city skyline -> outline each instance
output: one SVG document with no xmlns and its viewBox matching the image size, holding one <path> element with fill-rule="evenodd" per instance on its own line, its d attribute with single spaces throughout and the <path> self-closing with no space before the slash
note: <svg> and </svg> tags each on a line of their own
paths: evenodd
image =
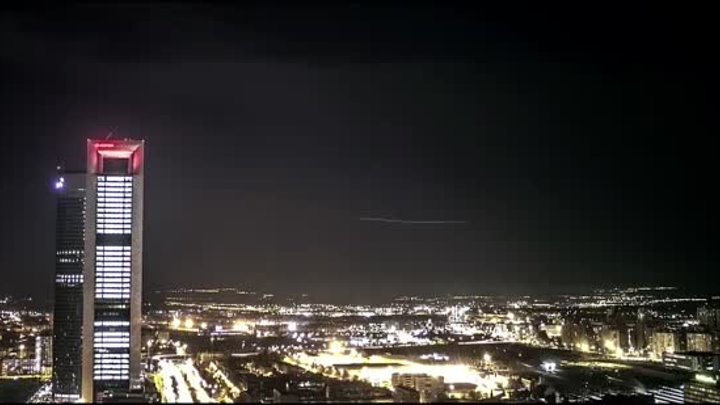
<svg viewBox="0 0 720 405">
<path fill-rule="evenodd" d="M 155 151 L 147 187 L 146 286 L 244 285 L 280 293 L 306 293 L 332 300 L 413 294 L 565 291 L 597 285 L 668 284 L 710 291 L 716 280 L 715 199 L 706 186 L 713 183 L 711 136 L 716 132 L 712 96 L 716 83 L 713 64 L 705 54 L 709 25 L 678 26 L 697 17 L 688 12 L 655 7 L 652 11 L 628 8 L 623 15 L 607 10 L 571 18 L 552 10 L 466 7 L 459 13 L 451 6 L 334 6 L 317 13 L 318 9 L 269 5 L 234 9 L 221 6 L 73 6 L 73 12 L 52 19 L 43 12 L 19 8 L 4 15 L 3 71 L 14 79 L 4 94 L 3 170 L 21 172 L 2 183 L 3 211 L 9 213 L 0 251 L 8 266 L 29 275 L 5 281 L 0 291 L 51 297 L 53 280 L 53 176 L 57 160 L 69 169 L 82 167 L 83 150 L 77 146 L 87 138 L 103 138 L 116 127 L 115 138 L 144 138 Z M 132 20 L 134 32 L 118 34 Z M 219 24 L 220 15 L 233 23 Z"/>
<path fill-rule="evenodd" d="M 714 13 L 697 6 L 640 4 L 404 2 L 319 3 L 80 3 L 64 5 L 8 5 L 0 13 L 0 150 L 2 231 L 0 235 L 0 402 L 49 403 L 607 403 L 668 404 L 720 403 L 720 290 L 716 178 L 718 84 Z"/>
</svg>

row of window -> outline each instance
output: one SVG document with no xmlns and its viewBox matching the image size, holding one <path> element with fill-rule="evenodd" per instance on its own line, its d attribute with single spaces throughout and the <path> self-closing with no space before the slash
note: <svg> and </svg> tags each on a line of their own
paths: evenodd
<svg viewBox="0 0 720 405">
<path fill-rule="evenodd" d="M 97 205 L 99 206 L 107 204 L 130 204 L 132 201 L 133 192 L 104 192 L 96 196 Z"/>
<path fill-rule="evenodd" d="M 132 219 L 133 218 L 129 215 L 124 215 L 115 214 L 111 215 L 103 216 L 98 216 L 98 223 L 130 223 Z"/>
<path fill-rule="evenodd" d="M 129 326 L 129 321 L 96 321 L 95 323 L 94 321 L 94 326 L 98 327 L 107 326 Z"/>
<path fill-rule="evenodd" d="M 113 182 L 99 181 L 98 183 L 98 187 L 114 187 L 125 188 L 129 188 L 133 187 L 133 183 L 131 182 Z"/>
<path fill-rule="evenodd" d="M 75 284 L 82 283 L 83 281 L 83 275 L 81 274 L 57 274 L 56 277 L 56 283 L 67 284 Z"/>
<path fill-rule="evenodd" d="M 99 361 L 103 359 L 105 360 L 110 359 L 118 359 L 126 361 L 129 361 L 130 357 L 130 353 L 95 353 L 95 360 Z"/>
<path fill-rule="evenodd" d="M 129 292 L 129 288 L 130 282 L 125 280 L 115 278 L 111 279 L 104 278 L 102 279 L 96 280 L 96 292 L 99 292 L 99 290 L 104 290 L 104 292 L 118 292 L 120 293 L 125 292 Z M 115 291 L 114 288 L 122 288 L 119 290 Z M 118 286 L 114 286 L 109 284 L 119 284 Z"/>
<path fill-rule="evenodd" d="M 97 345 L 98 342 L 103 343 L 123 343 L 126 345 L 122 347 L 126 349 L 129 345 L 130 339 L 128 331 L 124 332 L 114 332 L 102 331 L 104 332 L 94 331 L 94 338 L 96 342 L 96 348 L 101 348 L 102 346 Z M 127 333 L 127 335 L 122 335 L 114 336 L 116 335 L 111 336 L 99 335 L 99 333 Z"/>
<path fill-rule="evenodd" d="M 108 263 L 97 267 L 96 272 L 96 281 L 103 281 L 100 279 L 107 277 L 130 277 L 131 273 L 131 267 L 129 262 L 124 263 L 117 263 L 113 266 Z"/>
<path fill-rule="evenodd" d="M 79 258 L 60 258 L 56 260 L 56 263 L 79 263 L 83 260 Z"/>
<path fill-rule="evenodd" d="M 99 231 L 103 229 L 131 229 L 132 225 L 130 222 L 124 223 L 106 223 L 98 222 L 96 229 Z"/>
<path fill-rule="evenodd" d="M 84 253 L 84 251 L 82 250 L 75 249 L 71 249 L 69 250 L 60 250 L 56 251 L 56 255 L 80 255 Z"/>
<path fill-rule="evenodd" d="M 113 370 L 130 370 L 130 365 L 128 364 L 101 364 L 103 365 L 96 364 L 94 368 L 96 373 L 99 372 L 102 374 L 109 374 L 108 371 Z"/>
<path fill-rule="evenodd" d="M 129 337 L 117 337 L 113 338 L 97 337 L 95 339 L 95 346 L 99 347 L 103 347 L 103 345 L 112 344 L 121 344 L 121 347 L 125 347 L 129 346 L 129 341 L 130 341 Z"/>
<path fill-rule="evenodd" d="M 97 258 L 96 268 L 100 269 L 103 267 L 113 267 L 130 268 L 131 264 L 132 257 L 128 255 L 126 256 L 117 257 L 107 256 L 102 255 Z"/>
<path fill-rule="evenodd" d="M 129 336 L 129 332 L 127 331 L 113 331 L 101 330 L 97 330 L 95 333 L 96 336 Z"/>
<path fill-rule="evenodd" d="M 100 277 L 104 275 L 112 276 L 113 275 L 117 276 L 126 274 L 129 276 L 131 273 L 131 266 L 129 261 L 124 261 L 122 262 L 104 262 L 98 265 L 96 269 L 96 277 Z"/>
<path fill-rule="evenodd" d="M 127 343 L 110 343 L 96 342 L 94 347 L 101 348 L 126 348 L 129 346 L 129 342 Z"/>
<path fill-rule="evenodd" d="M 128 206 L 124 206 L 121 203 L 120 206 L 114 206 L 114 207 L 106 205 L 98 209 L 98 213 L 97 214 L 98 218 L 124 218 L 132 215 L 132 206 L 129 204 L 124 204 Z"/>
<path fill-rule="evenodd" d="M 132 176 L 109 176 L 105 175 L 107 176 L 98 176 L 98 181 L 117 182 L 131 182 L 132 180 Z"/>
<path fill-rule="evenodd" d="M 132 214 L 132 204 L 104 204 L 104 207 L 98 207 L 98 213 L 127 213 Z"/>
<path fill-rule="evenodd" d="M 128 294 L 107 294 L 97 293 L 94 298 L 97 299 L 120 300 L 126 300 L 130 299 L 130 295 Z"/>
<path fill-rule="evenodd" d="M 129 288 L 121 290 L 115 289 L 105 289 L 97 291 L 96 292 L 95 294 L 97 297 L 102 296 L 118 295 L 122 296 L 118 298 L 129 298 L 130 294 Z M 111 297 L 109 298 L 113 298 L 115 297 Z"/>
<path fill-rule="evenodd" d="M 99 283 L 130 283 L 130 272 L 128 271 L 126 272 L 103 272 L 96 276 L 96 287 L 100 288 Z"/>
<path fill-rule="evenodd" d="M 120 289 L 125 290 L 126 288 L 129 292 L 130 284 L 129 277 L 125 283 L 123 280 L 113 279 L 109 280 L 105 279 L 102 280 L 96 284 L 96 288 L 100 290 L 104 290 L 108 291 L 112 289 Z"/>
<path fill-rule="evenodd" d="M 98 231 L 99 234 L 108 235 L 128 235 L 132 232 L 130 228 L 126 229 L 103 229 L 102 232 Z"/>
<path fill-rule="evenodd" d="M 133 187 L 133 186 L 132 182 L 110 182 L 100 181 L 102 182 L 98 182 L 98 187 L 106 187 L 125 188 L 129 188 Z"/>
<path fill-rule="evenodd" d="M 105 192 L 97 194 L 96 199 L 98 205 L 110 203 L 126 204 L 131 202 L 133 194 L 132 192 Z"/>
<path fill-rule="evenodd" d="M 132 177 L 128 176 L 98 176 L 97 203 L 97 217 L 96 230 L 97 234 L 111 234 L 115 235 L 124 234 L 131 234 L 132 228 Z"/>
</svg>

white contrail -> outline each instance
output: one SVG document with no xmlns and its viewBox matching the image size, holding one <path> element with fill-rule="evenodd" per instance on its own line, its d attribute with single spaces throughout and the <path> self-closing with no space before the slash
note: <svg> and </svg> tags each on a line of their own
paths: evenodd
<svg viewBox="0 0 720 405">
<path fill-rule="evenodd" d="M 389 218 L 367 217 L 358 218 L 360 221 L 375 222 L 397 223 L 404 224 L 464 224 L 468 221 L 460 220 L 408 220 Z"/>
</svg>

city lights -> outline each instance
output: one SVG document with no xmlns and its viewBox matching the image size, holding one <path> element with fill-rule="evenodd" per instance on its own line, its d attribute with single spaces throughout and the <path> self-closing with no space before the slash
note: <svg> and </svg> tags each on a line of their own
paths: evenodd
<svg viewBox="0 0 720 405">
<path fill-rule="evenodd" d="M 251 329 L 250 326 L 247 322 L 241 320 L 237 320 L 233 325 L 232 330 L 238 332 L 249 333 Z"/>
<path fill-rule="evenodd" d="M 338 341 L 331 341 L 328 345 L 328 351 L 333 354 L 337 354 L 341 353 L 344 349 L 344 346 L 342 342 Z"/>
<path fill-rule="evenodd" d="M 717 384 L 718 382 L 718 378 L 705 374 L 695 374 L 695 379 L 700 382 L 710 384 Z"/>
<path fill-rule="evenodd" d="M 546 361 L 542 363 L 541 367 L 547 372 L 551 373 L 555 372 L 557 368 L 557 364 L 554 362 L 550 361 Z"/>
<path fill-rule="evenodd" d="M 423 305 L 382 304 L 377 307 L 362 305 L 332 305 L 222 304 L 207 297 L 218 292 L 203 291 L 194 308 L 194 291 L 181 291 L 182 302 L 170 294 L 147 320 L 155 331 L 150 339 L 144 340 L 148 348 L 144 353 L 164 353 L 176 356 L 156 370 L 155 384 L 167 399 L 186 397 L 185 388 L 177 386 L 171 394 L 173 367 L 185 379 L 192 401 L 225 402 L 236 399 L 245 389 L 242 382 L 221 370 L 233 361 L 212 357 L 213 345 L 227 345 L 227 339 L 237 339 L 230 359 L 247 359 L 247 371 L 262 379 L 273 379 L 287 371 L 287 366 L 296 366 L 324 378 L 351 384 L 363 384 L 388 400 L 398 393 L 397 384 L 408 384 L 435 388 L 422 394 L 425 401 L 442 394 L 451 399 L 478 400 L 511 396 L 519 386 L 515 373 L 535 370 L 550 378 L 550 374 L 571 379 L 578 368 L 592 372 L 635 373 L 634 363 L 644 366 L 656 352 L 638 352 L 619 330 L 618 322 L 607 324 L 597 321 L 596 334 L 589 328 L 581 328 L 560 314 L 565 301 L 543 305 L 540 323 L 527 308 L 536 308 L 531 300 L 508 300 L 506 305 L 495 298 L 491 305 L 500 307 L 493 311 L 476 309 L 484 302 L 479 298 L 476 305 L 458 305 L 434 299 Z M 703 354 L 690 356 L 676 349 L 679 337 L 675 332 L 656 330 L 646 337 L 653 337 L 652 344 L 663 349 L 655 364 L 678 370 L 703 362 Z M 38 359 L 42 352 L 35 344 L 26 366 L 18 361 L 15 373 L 38 371 Z M 699 331 L 687 332 L 685 344 L 700 348 L 706 347 L 711 336 Z M 709 374 L 692 375 L 693 381 L 710 385 L 715 377 Z M 37 336 L 43 333 L 43 328 L 29 324 L 22 336 Z M 550 356 L 538 363 L 526 348 L 532 348 Z M 265 356 L 276 356 L 270 364 L 256 363 L 260 352 Z M 677 322 L 679 328 L 693 328 L 694 324 L 681 318 Z M 11 312 L 6 319 L 21 323 L 23 317 Z M 17 353 L 26 352 L 31 342 L 18 344 Z M 215 362 L 214 368 L 201 359 L 207 355 Z M 292 317 L 301 317 L 305 320 L 301 329 Z M 574 353 L 552 351 L 559 347 L 572 349 Z M 303 390 L 313 386 L 311 382 L 302 381 Z M 649 387 L 661 397 L 669 394 Z M 366 312 L 383 314 L 366 318 Z M 109 339 L 125 338 L 103 334 Z M 174 330 L 173 337 L 162 332 Z M 418 351 L 414 353 L 402 351 L 409 348 Z M 508 323 L 510 313 L 514 314 L 512 323 Z M 116 325 L 105 320 L 104 326 Z M 386 313 L 400 314 L 394 318 Z M 194 341 L 192 348 L 186 338 Z"/>
</svg>

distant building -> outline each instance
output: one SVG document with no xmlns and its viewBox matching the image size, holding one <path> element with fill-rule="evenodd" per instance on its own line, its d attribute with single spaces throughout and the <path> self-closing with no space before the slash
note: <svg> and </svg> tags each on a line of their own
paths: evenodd
<svg viewBox="0 0 720 405">
<path fill-rule="evenodd" d="M 720 403 L 720 386 L 717 375 L 714 376 L 706 374 L 704 375 L 698 375 L 695 381 L 692 381 L 685 384 L 684 391 L 684 399 L 686 403 Z"/>
<path fill-rule="evenodd" d="M 476 400 L 477 390 L 477 385 L 470 383 L 455 383 L 453 384 L 446 384 L 446 391 L 448 399 L 457 400 Z M 485 393 L 489 397 L 493 397 L 494 393 L 493 394 L 492 390 Z"/>
<path fill-rule="evenodd" d="M 576 319 L 569 318 L 564 320 L 561 330 L 561 338 L 563 343 L 567 348 L 584 351 L 594 350 L 595 344 L 594 345 L 595 335 L 590 325 L 583 321 L 580 321 Z"/>
<path fill-rule="evenodd" d="M 679 349 L 679 335 L 674 332 L 667 332 L 657 331 L 652 334 L 652 352 L 654 356 L 658 359 L 662 359 L 664 353 L 673 353 Z"/>
<path fill-rule="evenodd" d="M 36 362 L 34 358 L 8 358 L 1 361 L 0 366 L 0 375 L 5 376 L 11 376 L 32 374 L 36 374 Z"/>
<path fill-rule="evenodd" d="M 656 403 L 662 403 L 681 404 L 685 402 L 685 393 L 683 388 L 672 386 L 662 386 L 657 389 L 653 389 L 649 390 L 653 395 L 655 397 Z"/>
<path fill-rule="evenodd" d="M 697 317 L 700 324 L 709 328 L 713 330 L 720 330 L 720 307 L 713 305 L 709 305 L 705 304 L 707 305 L 702 306 L 697 309 Z"/>
<path fill-rule="evenodd" d="M 391 376 L 391 380 L 393 387 L 400 387 L 411 388 L 419 393 L 419 402 L 435 402 L 440 394 L 445 391 L 445 386 L 443 377 L 435 377 L 424 374 L 403 374 L 395 373 Z"/>
<path fill-rule="evenodd" d="M 662 357 L 663 365 L 669 368 L 695 372 L 716 371 L 720 369 L 720 355 L 716 354 L 701 352 L 675 352 L 673 353 L 665 352 Z"/>
<path fill-rule="evenodd" d="M 688 332 L 686 337 L 687 351 L 692 352 L 713 352 L 713 335 L 709 333 L 699 332 Z"/>
<path fill-rule="evenodd" d="M 47 371 L 51 370 L 53 360 L 52 358 L 53 354 L 52 345 L 52 336 L 41 335 L 36 337 L 35 346 L 35 368 L 37 373 L 43 374 Z"/>
<path fill-rule="evenodd" d="M 629 350 L 631 341 L 626 328 L 618 327 L 604 327 L 601 332 L 602 343 L 605 350 L 613 354 L 624 352 Z"/>
<path fill-rule="evenodd" d="M 401 386 L 394 387 L 393 397 L 393 401 L 397 403 L 420 403 L 420 394 L 415 389 Z"/>
<path fill-rule="evenodd" d="M 468 308 L 457 305 L 452 307 L 448 315 L 448 324 L 453 325 L 465 324 L 467 322 L 468 314 L 467 316 Z"/>
<path fill-rule="evenodd" d="M 560 324 L 548 324 L 544 326 L 544 330 L 549 338 L 558 338 L 562 336 L 562 325 Z"/>
</svg>

